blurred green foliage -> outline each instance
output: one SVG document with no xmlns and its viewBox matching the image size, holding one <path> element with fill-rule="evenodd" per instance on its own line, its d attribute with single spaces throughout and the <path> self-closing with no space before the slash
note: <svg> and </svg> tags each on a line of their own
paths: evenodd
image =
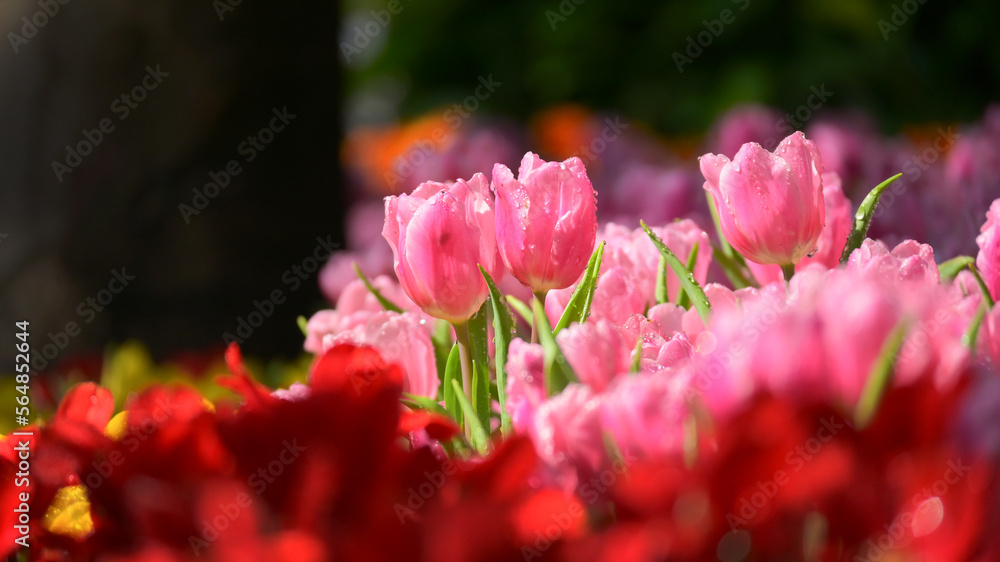
<svg viewBox="0 0 1000 562">
<path fill-rule="evenodd" d="M 1000 43 L 994 30 L 1000 13 L 994 0 L 942 1 L 808 0 L 785 2 L 778 0 L 712 0 L 704 2 L 656 2 L 641 0 L 513 0 L 502 2 L 472 2 L 456 0 L 399 0 L 402 9 L 369 47 L 374 53 L 349 65 L 349 91 L 364 97 L 372 84 L 388 81 L 400 85 L 395 107 L 404 118 L 459 101 L 472 94 L 479 76 L 491 75 L 503 86 L 483 104 L 484 112 L 522 119 L 549 105 L 574 101 L 596 109 L 615 110 L 668 134 L 701 132 L 724 110 L 739 102 L 757 101 L 791 111 L 807 101 L 812 85 L 832 91 L 831 107 L 862 107 L 874 113 L 885 130 L 894 130 L 909 122 L 976 120 L 1000 87 Z M 355 37 L 354 25 L 364 24 L 388 4 L 385 0 L 347 2 L 341 41 Z M 718 31 L 695 58 L 685 51 L 709 26 Z M 675 52 L 692 59 L 679 73 Z M 728 9 L 730 24 L 722 21 L 723 11 Z"/>
</svg>

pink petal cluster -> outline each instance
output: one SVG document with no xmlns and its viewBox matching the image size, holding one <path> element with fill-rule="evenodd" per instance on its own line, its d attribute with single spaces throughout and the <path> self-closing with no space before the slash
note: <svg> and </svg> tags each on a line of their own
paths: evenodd
<svg viewBox="0 0 1000 562">
<path fill-rule="evenodd" d="M 940 281 L 940 274 L 935 260 L 933 248 L 926 244 L 920 244 L 912 240 L 904 240 L 890 252 L 884 242 L 866 239 L 859 248 L 852 252 L 847 266 L 849 270 L 863 272 L 868 275 L 880 277 L 887 282 L 895 281 L 921 283 L 930 286 L 938 285 Z"/>
<path fill-rule="evenodd" d="M 369 316 L 365 322 L 348 330 L 324 336 L 322 344 L 324 352 L 338 345 L 346 344 L 373 346 L 388 363 L 398 365 L 404 373 L 403 391 L 413 394 L 436 399 L 439 382 L 435 354 L 431 339 L 428 319 L 420 314 L 412 312 L 397 313 L 383 310 Z M 357 384 L 364 385 L 367 381 L 359 380 Z"/>
<path fill-rule="evenodd" d="M 321 310 L 315 313 L 307 322 L 304 346 L 305 351 L 315 354 L 321 354 L 323 350 L 323 338 L 328 335 L 333 335 L 350 330 L 367 322 L 371 316 L 383 310 L 383 306 L 355 274 L 355 278 L 343 289 L 335 309 Z M 388 276 L 381 275 L 371 280 L 372 285 L 389 301 L 406 310 L 417 310 L 416 306 L 403 292 L 398 283 Z"/>
<path fill-rule="evenodd" d="M 502 272 L 497 257 L 494 208 L 485 177 L 477 173 L 469 181 L 459 180 L 451 184 L 428 182 L 421 184 L 410 195 L 390 196 L 385 199 L 385 221 L 383 236 L 393 250 L 395 272 L 403 289 L 413 302 L 429 315 L 455 323 L 465 322 L 478 311 L 488 295 L 487 285 L 479 269 L 480 264 L 496 279 Z"/>
<path fill-rule="evenodd" d="M 718 341 L 714 351 L 698 359 L 695 382 L 716 414 L 724 415 L 757 389 L 856 404 L 889 335 L 901 324 L 907 331 L 897 359 L 894 385 L 905 386 L 927 377 L 943 389 L 953 384 L 968 364 L 970 358 L 960 339 L 971 319 L 970 308 L 961 306 L 962 294 L 938 285 L 913 284 L 886 277 L 881 272 L 842 270 L 825 272 L 813 269 L 811 275 L 795 277 L 786 303 L 765 299 L 740 306 L 740 310 L 716 311 L 710 329 Z"/>
<path fill-rule="evenodd" d="M 581 160 L 575 157 L 562 162 L 546 162 L 530 151 L 523 158 L 516 178 L 507 166 L 498 163 L 493 170 L 492 188 L 496 195 L 496 232 L 500 255 L 513 276 L 537 293 L 568 287 L 582 274 L 593 251 L 597 227 L 596 194 Z"/>
<path fill-rule="evenodd" d="M 825 222 L 822 175 L 823 167 L 817 149 L 800 131 L 784 139 L 772 153 L 755 143 L 745 144 L 731 161 L 726 155 L 706 154 L 700 158 L 700 168 L 706 179 L 705 188 L 711 195 L 725 236 L 729 243 L 749 260 L 763 264 L 787 265 L 796 263 L 816 250 Z"/>
<path fill-rule="evenodd" d="M 642 312 L 656 304 L 656 288 L 661 256 L 648 235 L 640 228 L 629 228 L 613 223 L 607 223 L 598 234 L 598 241 L 605 242 L 600 274 L 591 312 L 591 318 L 608 320 L 621 326 L 633 313 Z M 712 248 L 708 235 L 691 220 L 684 219 L 651 229 L 685 263 L 694 247 L 698 244 L 698 251 L 693 272 L 698 283 L 705 283 L 712 260 Z M 546 300 L 546 310 L 551 322 L 557 322 L 575 290 L 575 285 L 562 290 L 550 291 Z M 669 267 L 666 276 L 668 298 L 675 302 L 681 290 L 680 280 Z"/>
</svg>

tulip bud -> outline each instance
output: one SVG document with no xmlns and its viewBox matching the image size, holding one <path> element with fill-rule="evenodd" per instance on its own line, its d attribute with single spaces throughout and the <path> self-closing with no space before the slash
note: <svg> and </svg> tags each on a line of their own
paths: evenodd
<svg viewBox="0 0 1000 562">
<path fill-rule="evenodd" d="M 573 157 L 561 162 L 546 162 L 530 152 L 523 157 L 517 180 L 509 168 L 497 163 L 493 171 L 492 189 L 496 194 L 496 230 L 499 252 L 512 275 L 536 293 L 568 287 L 578 279 L 583 272 L 594 249 L 597 229 L 596 194 L 580 158 Z"/>
<path fill-rule="evenodd" d="M 821 176 L 823 168 L 817 149 L 801 132 L 796 132 L 783 140 L 772 154 L 756 143 L 745 143 L 731 162 L 725 155 L 706 154 L 700 158 L 701 170 L 706 179 L 704 187 L 711 193 L 724 235 L 731 245 L 748 259 L 757 263 L 787 266 L 796 263 L 816 250 L 825 222 L 825 209 Z"/>
<path fill-rule="evenodd" d="M 495 279 L 502 270 L 497 261 L 494 212 L 485 177 L 477 173 L 469 181 L 459 180 L 450 185 L 434 182 L 421 183 L 410 195 L 390 196 L 385 199 L 385 221 L 383 236 L 392 248 L 395 272 L 405 293 L 427 314 L 454 323 L 465 322 L 476 313 L 487 297 L 488 288 L 477 265 L 482 265 Z"/>
</svg>

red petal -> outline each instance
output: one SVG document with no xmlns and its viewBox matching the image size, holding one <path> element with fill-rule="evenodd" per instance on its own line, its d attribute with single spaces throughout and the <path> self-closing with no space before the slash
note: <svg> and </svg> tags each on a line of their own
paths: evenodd
<svg viewBox="0 0 1000 562">
<path fill-rule="evenodd" d="M 421 429 L 425 429 L 431 438 L 440 441 L 447 441 L 459 433 L 460 429 L 454 421 L 447 417 L 439 414 L 423 411 L 406 411 L 401 416 L 398 429 L 400 433 L 405 434 Z"/>
<path fill-rule="evenodd" d="M 56 415 L 56 421 L 87 424 L 99 431 L 103 432 L 114 411 L 114 400 L 112 394 L 106 389 L 92 382 L 77 384 L 67 392 L 60 403 Z"/>
<path fill-rule="evenodd" d="M 253 407 L 265 406 L 278 400 L 272 396 L 269 388 L 253 379 L 244 364 L 241 352 L 238 345 L 234 342 L 228 347 L 224 356 L 231 375 L 219 375 L 215 380 L 218 385 L 236 392 L 244 397 L 248 406 Z"/>
</svg>

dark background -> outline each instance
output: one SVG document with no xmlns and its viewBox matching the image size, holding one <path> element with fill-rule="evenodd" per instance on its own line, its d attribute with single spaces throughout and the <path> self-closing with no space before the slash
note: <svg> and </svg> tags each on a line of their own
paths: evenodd
<svg viewBox="0 0 1000 562">
<path fill-rule="evenodd" d="M 469 96 L 480 76 L 491 75 L 503 85 L 483 103 L 481 113 L 526 122 L 547 106 L 567 102 L 618 112 L 668 138 L 702 135 L 723 110 L 754 100 L 790 111 L 805 103 L 814 87 L 833 92 L 828 107 L 865 109 L 887 134 L 911 124 L 975 121 L 997 94 L 1000 69 L 996 3 L 990 1 L 940 2 L 726 0 L 707 2 L 524 0 L 491 3 L 450 0 L 401 0 L 401 10 L 348 65 L 341 46 L 387 2 L 243 2 L 219 16 L 212 1 L 69 1 L 15 53 L 7 33 L 22 33 L 24 21 L 41 9 L 36 1 L 7 0 L 0 9 L 0 29 L 8 39 L 0 47 L 0 231 L 0 320 L 11 335 L 14 320 L 30 320 L 34 348 L 59 339 L 68 321 L 83 326 L 51 363 L 134 337 L 146 343 L 156 355 L 222 346 L 222 336 L 278 288 L 287 298 L 243 344 L 248 355 L 292 356 L 302 349 L 295 318 L 325 306 L 312 273 L 295 292 L 281 277 L 313 253 L 317 236 L 343 240 L 343 218 L 351 197 L 341 175 L 340 142 L 346 127 L 407 119 Z M 297 117 L 187 225 L 178 208 L 237 155 L 239 144 L 269 122 L 272 109 L 285 107 Z M 60 183 L 51 164 L 65 159 L 65 146 L 79 141 L 105 117 L 117 127 Z M 123 121 L 110 109 L 114 99 L 140 84 L 149 64 L 171 74 Z M 136 279 L 87 325 L 76 307 L 101 291 L 122 266 Z M 713 27 L 727 8 L 734 16 L 679 73 L 674 52 L 690 57 L 688 38 Z M 901 19 L 906 10 L 915 11 L 885 37 L 878 23 Z M 0 356 L 7 366 L 11 355 L 4 344 Z"/>
</svg>

